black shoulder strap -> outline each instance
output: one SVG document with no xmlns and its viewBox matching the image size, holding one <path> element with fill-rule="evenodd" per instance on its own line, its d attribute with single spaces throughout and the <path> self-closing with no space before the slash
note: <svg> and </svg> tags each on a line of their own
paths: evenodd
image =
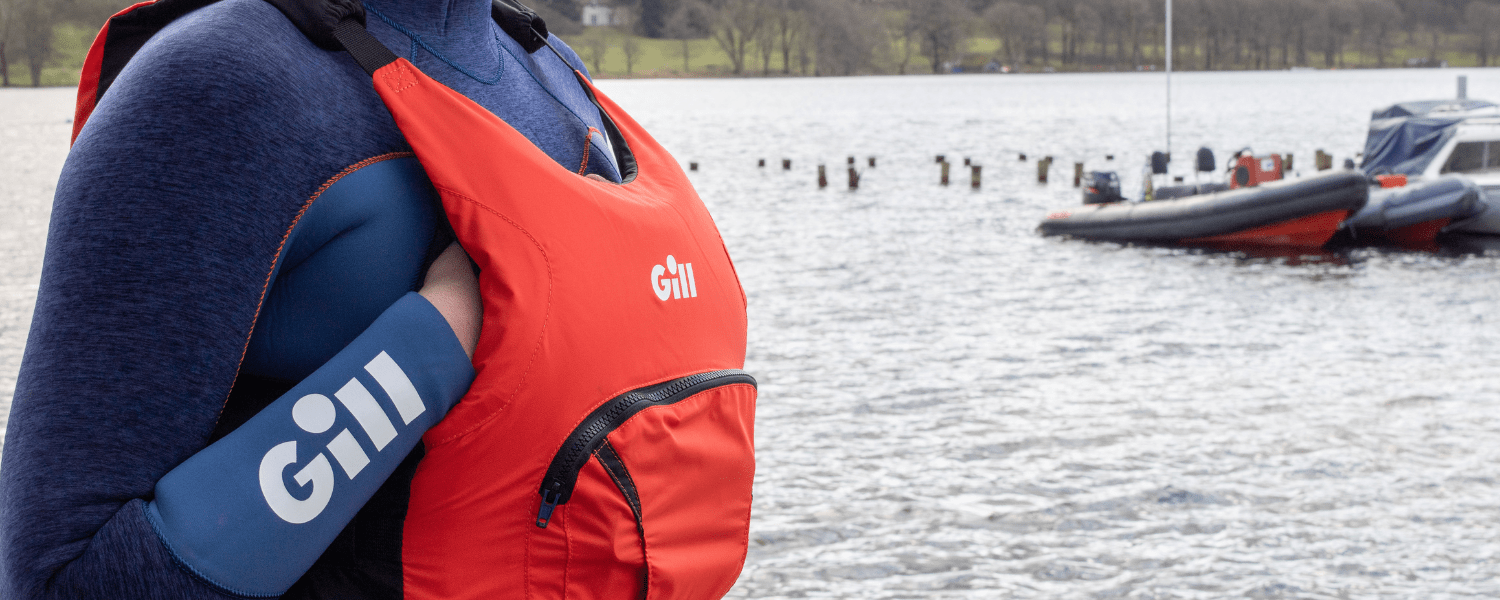
<svg viewBox="0 0 1500 600">
<path fill-rule="evenodd" d="M 547 44 L 548 32 L 545 22 L 532 9 L 512 0 L 492 0 L 492 16 L 502 29 L 515 40 L 529 53 L 534 53 Z"/>
<path fill-rule="evenodd" d="M 330 33 L 367 73 L 373 75 L 375 71 L 395 61 L 398 57 L 367 31 L 363 23 L 353 18 L 348 18 L 336 23 Z"/>
<path fill-rule="evenodd" d="M 336 26 L 346 20 L 353 20 L 362 27 L 366 21 L 364 6 L 360 0 L 320 0 L 313 2 L 302 0 L 265 0 L 278 9 L 306 36 L 318 46 L 326 50 L 337 50 L 343 47 L 334 35 Z"/>
</svg>

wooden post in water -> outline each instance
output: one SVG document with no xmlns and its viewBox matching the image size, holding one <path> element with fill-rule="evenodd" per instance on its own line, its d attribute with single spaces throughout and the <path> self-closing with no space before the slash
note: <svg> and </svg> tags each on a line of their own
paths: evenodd
<svg viewBox="0 0 1500 600">
<path fill-rule="evenodd" d="M 982 165 L 972 164 L 971 167 L 971 189 L 978 190 L 981 186 L 981 175 Z"/>
<path fill-rule="evenodd" d="M 698 163 L 695 161 L 689 163 L 690 171 L 698 171 Z"/>
<path fill-rule="evenodd" d="M 857 190 L 859 186 L 859 175 L 852 163 L 848 168 L 848 181 L 849 191 Z"/>
<path fill-rule="evenodd" d="M 876 165 L 876 158 L 875 156 L 872 156 L 868 157 L 868 166 L 872 168 L 877 166 Z"/>
<path fill-rule="evenodd" d="M 1048 171 L 1050 167 L 1050 160 L 1042 159 L 1037 162 L 1037 182 L 1044 184 L 1048 182 Z"/>
<path fill-rule="evenodd" d="M 1075 162 L 1074 166 L 1073 187 L 1077 188 L 1081 186 L 1081 181 L 1083 174 L 1084 163 L 1080 162 Z"/>
<path fill-rule="evenodd" d="M 945 155 L 939 154 L 940 155 L 936 155 L 935 160 L 936 163 L 945 163 L 946 159 Z"/>
<path fill-rule="evenodd" d="M 1328 170 L 1332 168 L 1332 156 L 1321 149 L 1317 149 L 1315 156 L 1316 168 L 1319 171 Z"/>
<path fill-rule="evenodd" d="M 1024 153 L 1019 153 L 1018 156 L 1018 161 L 1023 162 L 1027 161 L 1027 155 Z"/>
<path fill-rule="evenodd" d="M 967 166 L 972 166 L 971 160 L 969 157 L 965 157 L 964 160 L 964 165 Z"/>
<path fill-rule="evenodd" d="M 851 166 L 855 164 L 855 157 L 851 155 L 847 157 L 847 164 Z"/>
<path fill-rule="evenodd" d="M 782 163 L 783 170 L 790 170 L 791 168 L 792 160 L 783 158 Z"/>
<path fill-rule="evenodd" d="M 766 160 L 763 158 L 758 160 L 758 167 L 763 169 L 766 165 Z"/>
<path fill-rule="evenodd" d="M 950 185 L 949 184 L 950 162 L 942 161 L 940 164 L 940 184 L 944 186 Z"/>
<path fill-rule="evenodd" d="M 826 170 L 826 166 L 821 164 L 818 167 L 818 187 L 821 189 L 826 188 L 828 184 Z"/>
<path fill-rule="evenodd" d="M 1294 168 L 1294 155 L 1288 152 L 1283 163 L 1283 177 L 1288 173 L 1293 172 Z"/>
</svg>

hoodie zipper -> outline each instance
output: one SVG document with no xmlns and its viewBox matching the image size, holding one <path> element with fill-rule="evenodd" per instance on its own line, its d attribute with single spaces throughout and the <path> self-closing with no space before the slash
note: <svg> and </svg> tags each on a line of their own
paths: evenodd
<svg viewBox="0 0 1500 600">
<path fill-rule="evenodd" d="M 546 528 L 556 507 L 569 501 L 580 470 L 601 446 L 608 435 L 636 414 L 649 407 L 671 405 L 710 389 L 735 384 L 757 385 L 755 379 L 743 370 L 723 370 L 697 374 L 627 392 L 608 401 L 590 413 L 566 439 L 552 461 L 540 486 L 542 500 L 536 519 L 537 528 Z"/>
</svg>

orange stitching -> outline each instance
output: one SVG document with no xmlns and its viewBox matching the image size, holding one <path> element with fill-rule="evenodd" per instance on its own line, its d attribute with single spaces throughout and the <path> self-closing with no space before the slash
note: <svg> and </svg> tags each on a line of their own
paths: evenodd
<svg viewBox="0 0 1500 600">
<path fill-rule="evenodd" d="M 399 93 L 414 86 L 418 83 L 415 77 L 411 76 L 409 68 L 405 64 L 399 63 L 395 63 L 395 69 L 384 74 L 384 78 L 388 81 L 393 93 Z M 397 84 L 405 84 L 398 87 Z"/>
<path fill-rule="evenodd" d="M 495 419 L 524 388 L 526 381 L 540 354 L 550 322 L 550 309 L 552 304 L 554 279 L 550 262 L 545 250 L 536 238 L 531 233 L 509 218 L 486 205 L 451 189 L 433 184 L 439 191 L 470 203 L 501 219 L 525 235 L 537 249 L 542 256 L 547 268 L 548 278 L 547 303 L 544 313 L 542 327 L 533 351 L 524 370 L 509 397 L 489 414 L 468 428 L 443 439 L 433 441 L 426 446 L 430 449 L 451 442 L 476 431 Z"/>
<path fill-rule="evenodd" d="M 292 232 L 307 210 L 327 189 L 347 175 L 372 164 L 392 159 L 414 157 L 413 152 L 393 152 L 369 158 L 347 167 L 321 185 L 309 198 L 299 210 L 284 233 L 274 255 L 259 297 L 256 310 L 253 316 L 238 365 L 242 366 L 248 351 L 251 336 L 261 311 L 281 254 Z M 228 402 L 229 394 L 227 392 L 213 427 L 217 427 Z M 239 367 L 237 367 L 235 378 L 230 385 L 230 394 L 238 380 Z"/>
<path fill-rule="evenodd" d="M 595 128 L 590 126 L 586 135 L 585 143 L 583 148 L 582 163 L 577 173 L 580 176 L 585 174 L 590 154 L 590 150 L 592 145 L 592 136 L 600 132 Z"/>
</svg>

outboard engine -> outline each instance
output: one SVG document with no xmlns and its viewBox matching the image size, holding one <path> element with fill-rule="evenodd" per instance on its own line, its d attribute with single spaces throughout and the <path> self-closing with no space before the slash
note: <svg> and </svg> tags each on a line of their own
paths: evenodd
<svg viewBox="0 0 1500 600">
<path fill-rule="evenodd" d="M 1124 200 L 1121 190 L 1120 180 L 1115 172 L 1094 171 L 1087 174 L 1082 181 L 1084 190 L 1083 201 L 1084 205 L 1097 204 L 1105 204 L 1119 202 Z"/>
</svg>

